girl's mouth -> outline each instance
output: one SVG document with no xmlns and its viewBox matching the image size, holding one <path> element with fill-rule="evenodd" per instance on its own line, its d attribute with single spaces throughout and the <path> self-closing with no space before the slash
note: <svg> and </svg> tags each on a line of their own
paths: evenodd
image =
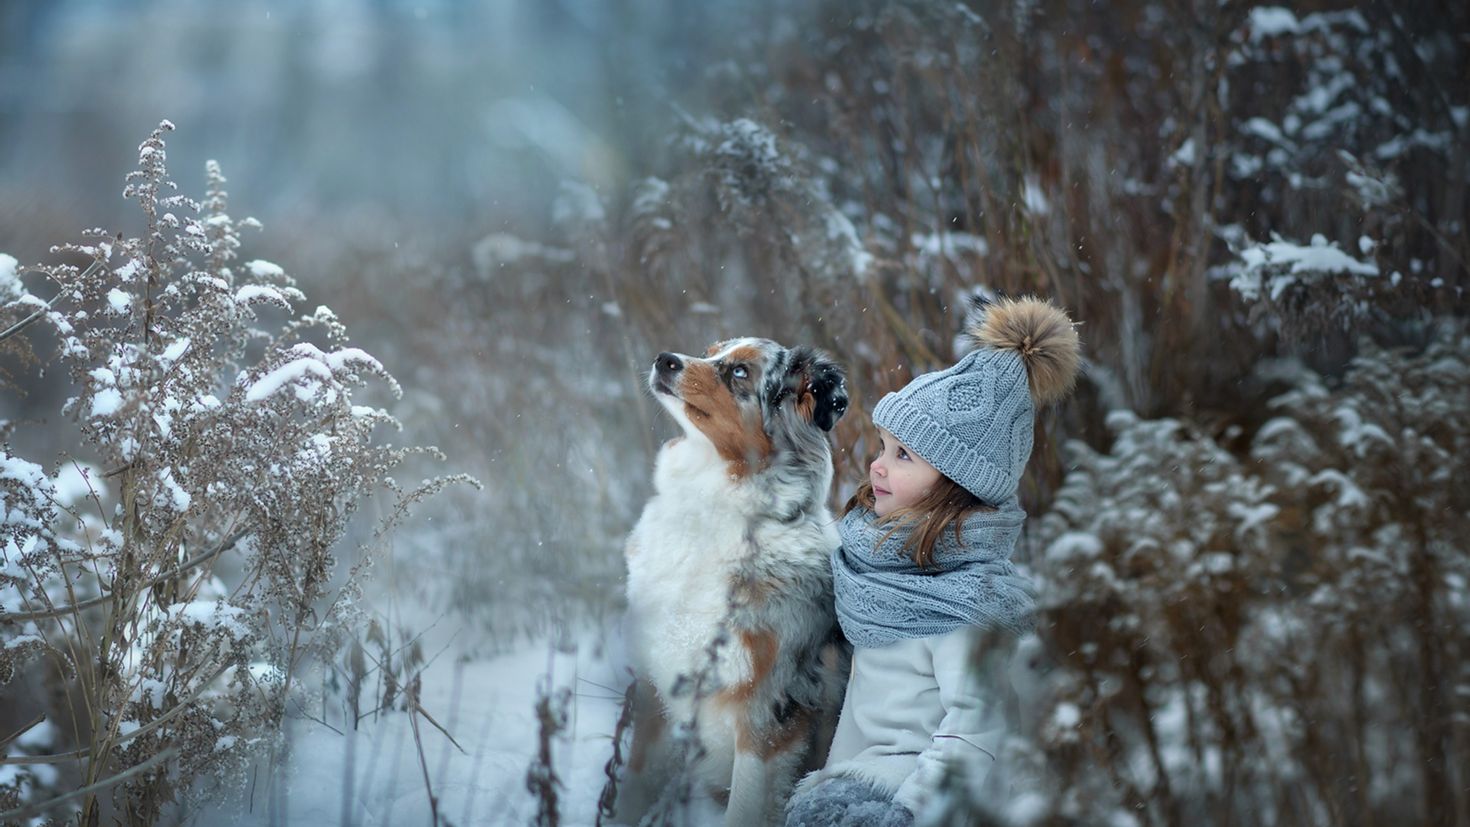
<svg viewBox="0 0 1470 827">
<path fill-rule="evenodd" d="M 891 492 L 876 485 L 874 485 L 873 488 L 874 494 L 880 496 L 886 496 L 891 494 Z"/>
</svg>

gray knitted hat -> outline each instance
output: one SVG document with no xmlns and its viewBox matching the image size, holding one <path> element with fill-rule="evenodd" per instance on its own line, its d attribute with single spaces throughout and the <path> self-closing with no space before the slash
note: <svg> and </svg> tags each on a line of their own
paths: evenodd
<svg viewBox="0 0 1470 827">
<path fill-rule="evenodd" d="M 1035 407 L 1063 399 L 1073 388 L 1080 360 L 1078 339 L 1072 323 L 1064 312 L 1045 301 L 1028 297 L 1017 300 L 1004 299 L 980 306 L 967 324 L 967 333 L 977 347 L 948 369 L 919 376 L 900 391 L 887 394 L 876 406 L 871 418 L 931 465 L 987 503 L 1000 504 L 1015 492 L 1032 450 Z"/>
</svg>

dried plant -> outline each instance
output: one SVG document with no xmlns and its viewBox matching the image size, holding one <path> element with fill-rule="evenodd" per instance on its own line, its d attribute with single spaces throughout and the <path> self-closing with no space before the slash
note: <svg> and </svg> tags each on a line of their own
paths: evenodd
<svg viewBox="0 0 1470 827">
<path fill-rule="evenodd" d="M 382 408 L 356 404 L 362 384 L 376 378 L 396 397 L 400 387 L 376 359 L 348 343 L 346 329 L 324 305 L 271 329 L 260 322 L 271 312 L 288 317 L 305 297 L 280 267 L 265 261 L 237 262 L 241 230 L 259 225 L 228 215 L 224 176 L 213 162 L 207 166 L 208 191 L 202 202 L 176 195 L 165 164 L 166 121 L 139 147 L 139 169 L 129 175 L 125 195 L 137 202 L 145 218 L 145 232 L 135 239 L 93 230 L 87 242 L 53 249 L 91 262 L 85 269 L 68 264 L 35 266 L 58 287 L 58 297 L 37 319 L 53 328 L 75 392 L 64 407 L 104 470 L 84 473 L 86 497 L 64 498 L 53 475 L 5 446 L 0 456 L 6 516 L 0 589 L 0 677 L 12 679 L 31 665 L 47 669 L 61 708 L 46 710 L 58 726 L 51 754 L 0 759 L 29 767 L 58 763 L 75 768 L 80 797 L 41 801 L 38 784 L 0 787 L 0 821 L 24 816 L 54 805 L 79 807 L 81 823 L 98 824 L 108 811 L 129 822 L 152 823 L 206 779 L 238 785 L 255 756 L 281 748 L 281 726 L 301 691 L 296 677 L 306 663 L 331 659 L 356 620 L 361 584 L 372 562 L 371 548 L 421 500 L 466 477 L 438 477 L 406 490 L 390 476 L 408 457 L 437 449 L 397 447 L 376 437 L 377 428 L 399 424 Z M 349 572 L 338 572 L 339 543 L 361 503 L 381 488 L 393 495 L 385 516 Z M 4 305 L 8 317 L 32 318 L 37 300 L 25 296 Z"/>
</svg>

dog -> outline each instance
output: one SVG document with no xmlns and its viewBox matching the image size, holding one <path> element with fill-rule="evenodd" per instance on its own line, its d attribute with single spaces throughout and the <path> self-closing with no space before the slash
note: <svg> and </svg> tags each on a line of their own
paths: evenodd
<svg viewBox="0 0 1470 827">
<path fill-rule="evenodd" d="M 655 491 L 626 542 L 628 612 L 625 630 L 635 674 L 632 746 L 616 812 L 620 821 L 637 823 L 681 772 L 726 808 L 725 824 L 751 825 L 777 822 L 799 770 L 814 756 L 826 715 L 836 714 L 841 684 L 834 661 L 836 626 L 829 557 L 841 541 L 826 502 L 833 474 L 828 435 L 849 405 L 843 369 L 823 353 L 810 347 L 786 348 L 768 339 L 742 338 L 715 343 L 702 358 L 661 352 L 647 377 L 650 390 L 683 431 L 660 448 L 654 470 Z"/>
</svg>

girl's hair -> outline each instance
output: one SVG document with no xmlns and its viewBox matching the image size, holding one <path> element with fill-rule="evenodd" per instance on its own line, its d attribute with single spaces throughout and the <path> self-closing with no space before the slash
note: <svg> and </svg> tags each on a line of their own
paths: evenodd
<svg viewBox="0 0 1470 827">
<path fill-rule="evenodd" d="M 932 562 L 934 546 L 944 530 L 953 523 L 956 540 L 960 541 L 963 520 L 973 512 L 997 510 L 942 473 L 938 481 L 925 496 L 911 506 L 899 509 L 881 520 L 885 524 L 891 523 L 892 527 L 879 541 L 880 545 L 902 528 L 909 525 L 915 526 L 904 546 L 908 550 L 919 567 L 926 567 Z M 875 498 L 870 480 L 864 480 L 844 508 L 843 516 L 857 508 L 874 508 Z"/>
</svg>

